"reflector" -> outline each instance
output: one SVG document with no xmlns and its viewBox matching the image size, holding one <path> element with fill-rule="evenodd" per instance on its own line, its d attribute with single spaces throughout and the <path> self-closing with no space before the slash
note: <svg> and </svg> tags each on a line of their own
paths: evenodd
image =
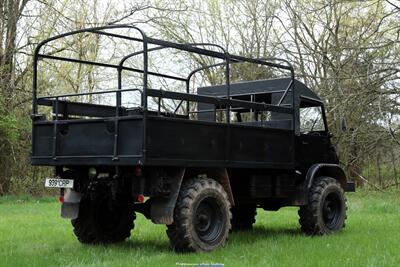
<svg viewBox="0 0 400 267">
<path fill-rule="evenodd" d="M 139 194 L 141 195 L 138 195 L 137 200 L 138 202 L 143 203 L 145 199 L 145 198 L 143 194 Z"/>
</svg>

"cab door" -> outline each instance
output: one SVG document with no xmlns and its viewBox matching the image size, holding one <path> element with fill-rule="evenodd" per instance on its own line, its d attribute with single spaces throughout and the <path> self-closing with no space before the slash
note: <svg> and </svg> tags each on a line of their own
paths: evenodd
<svg viewBox="0 0 400 267">
<path fill-rule="evenodd" d="M 297 162 L 301 169 L 307 169 L 312 165 L 316 163 L 324 163 L 329 161 L 330 138 L 328 133 L 325 114 L 323 104 L 319 101 L 302 98 L 300 100 L 299 120 L 300 126 L 300 135 L 296 139 L 296 152 Z"/>
</svg>

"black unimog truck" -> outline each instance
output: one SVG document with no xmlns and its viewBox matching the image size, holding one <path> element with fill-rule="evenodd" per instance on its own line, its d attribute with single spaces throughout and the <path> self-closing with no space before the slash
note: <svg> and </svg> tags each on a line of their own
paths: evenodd
<svg viewBox="0 0 400 267">
<path fill-rule="evenodd" d="M 345 191 L 354 191 L 354 184 L 348 181 L 344 172 L 339 165 L 335 150 L 330 139 L 323 102 L 312 90 L 294 78 L 294 71 L 289 62 L 277 59 L 255 59 L 230 54 L 222 47 L 209 43 L 189 44 L 178 44 L 148 37 L 138 28 L 128 25 L 116 25 L 79 30 L 59 35 L 48 39 L 39 44 L 34 55 L 33 98 L 33 125 L 32 164 L 38 166 L 55 166 L 54 178 L 46 178 L 46 186 L 60 188 L 61 216 L 72 220 L 75 235 L 82 243 L 105 243 L 122 241 L 129 237 L 134 226 L 135 212 L 140 212 L 155 223 L 167 225 L 167 234 L 175 251 L 210 251 L 224 245 L 230 231 L 250 229 L 255 222 L 256 208 L 275 211 L 284 206 L 298 206 L 301 230 L 308 235 L 319 235 L 337 232 L 343 228 L 346 217 Z M 38 97 L 38 63 L 42 60 L 54 60 L 114 69 L 118 79 L 117 90 Z M 63 57 L 42 52 L 44 46 L 63 38 L 78 34 L 94 34 L 128 42 L 138 42 L 143 45 L 141 51 L 130 51 L 116 64 Z M 148 54 L 167 48 L 213 58 L 222 62 L 195 69 L 186 77 L 149 71 Z M 237 63 L 253 64 L 287 71 L 291 75 L 286 78 L 230 83 L 230 68 Z M 225 84 L 191 89 L 193 75 L 209 68 L 223 69 Z M 150 88 L 148 79 L 151 75 L 181 82 L 184 93 Z M 115 106 L 73 101 L 77 96 L 106 94 L 115 96 Z M 133 72 L 141 74 L 143 87 L 131 89 L 124 87 L 122 75 Z M 142 103 L 136 107 L 122 106 L 122 92 L 139 92 Z M 143 60 L 143 68 L 138 69 L 126 66 L 126 60 L 139 55 Z M 167 98 L 179 103 L 175 111 L 164 111 L 160 103 Z M 137 30 L 141 37 L 134 37 L 113 32 L 122 29 Z M 149 106 L 149 99 L 158 100 L 158 106 Z M 47 107 L 51 112 L 39 112 Z"/>
</svg>

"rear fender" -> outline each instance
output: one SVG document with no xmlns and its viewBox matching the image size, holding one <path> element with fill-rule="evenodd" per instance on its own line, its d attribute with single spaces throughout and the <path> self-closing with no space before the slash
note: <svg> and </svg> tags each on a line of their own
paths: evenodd
<svg viewBox="0 0 400 267">
<path fill-rule="evenodd" d="M 168 225 L 173 223 L 173 217 L 175 205 L 178 197 L 182 181 L 185 174 L 185 168 L 176 168 L 170 176 L 171 188 L 170 194 L 166 197 L 156 197 L 151 199 L 151 204 L 150 213 L 151 221 L 156 224 L 164 224 Z"/>
<path fill-rule="evenodd" d="M 174 210 L 176 203 L 180 190 L 182 182 L 184 178 L 189 178 L 194 177 L 197 175 L 205 174 L 208 177 L 216 180 L 222 185 L 228 196 L 228 198 L 232 206 L 234 205 L 234 200 L 230 184 L 228 173 L 225 168 L 218 168 L 194 169 L 176 168 L 170 176 L 171 187 L 171 191 L 168 197 L 156 197 L 151 199 L 150 217 L 153 223 L 160 224 L 166 224 L 168 225 L 173 223 L 173 216 Z"/>
<path fill-rule="evenodd" d="M 231 206 L 235 206 L 233 195 L 230 184 L 230 179 L 226 168 L 208 168 L 210 169 L 206 169 L 206 176 L 217 181 L 221 184 L 228 196 L 228 200 L 230 201 Z"/>
</svg>

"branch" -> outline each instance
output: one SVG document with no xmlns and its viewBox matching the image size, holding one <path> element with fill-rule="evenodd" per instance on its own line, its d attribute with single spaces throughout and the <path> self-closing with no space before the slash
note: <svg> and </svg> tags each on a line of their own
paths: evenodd
<svg viewBox="0 0 400 267">
<path fill-rule="evenodd" d="M 369 182 L 369 181 L 360 174 L 355 171 L 352 168 L 350 171 L 357 176 L 362 180 L 370 185 L 371 185 L 377 190 L 383 192 L 383 190 L 374 184 Z"/>
</svg>

